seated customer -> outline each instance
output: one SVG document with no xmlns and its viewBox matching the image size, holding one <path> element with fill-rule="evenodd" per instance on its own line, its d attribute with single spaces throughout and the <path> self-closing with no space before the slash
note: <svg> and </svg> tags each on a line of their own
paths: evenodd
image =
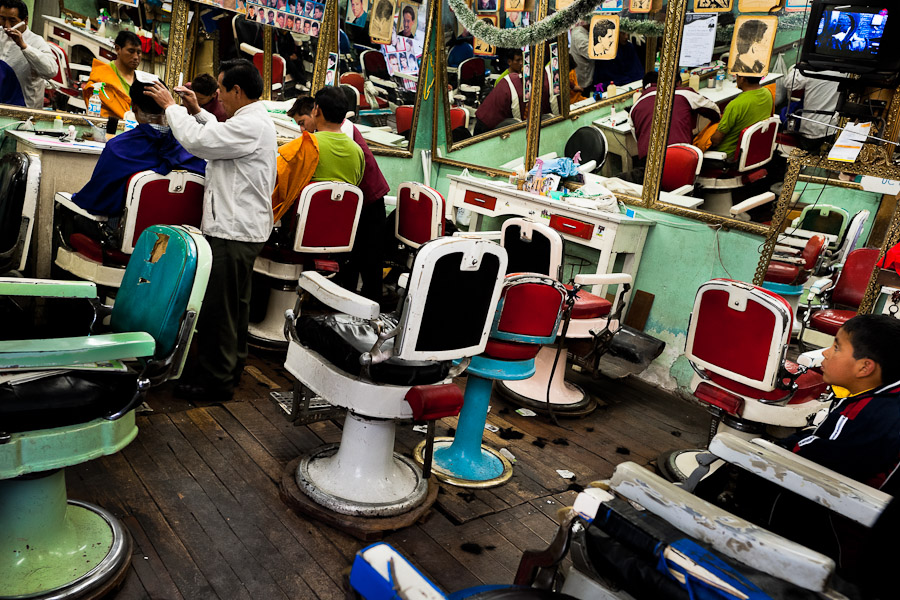
<svg viewBox="0 0 900 600">
<path fill-rule="evenodd" d="M 688 87 L 676 86 L 667 145 L 682 143 L 692 144 L 699 114 L 714 122 L 718 122 L 721 114 L 717 105 L 707 98 Z M 629 116 L 629 121 L 638 144 L 638 155 L 640 159 L 645 159 L 648 153 L 656 95 L 658 74 L 655 70 L 644 75 L 641 95 L 632 107 Z"/>
<path fill-rule="evenodd" d="M 768 118 L 772 115 L 773 105 L 773 98 L 771 92 L 760 85 L 761 77 L 746 77 L 738 75 L 736 79 L 737 87 L 743 91 L 727 105 L 715 133 L 710 138 L 711 146 L 709 150 L 727 153 L 729 159 L 733 157 L 739 141 L 741 133 L 745 128 Z"/>
<path fill-rule="evenodd" d="M 150 170 L 163 175 L 177 169 L 185 170 L 200 174 L 205 174 L 206 162 L 187 152 L 176 140 L 168 127 L 163 109 L 149 96 L 144 94 L 145 84 L 136 80 L 130 87 L 132 107 L 138 126 L 109 140 L 98 160 L 90 181 L 72 197 L 73 202 L 90 213 L 112 217 L 107 223 L 114 228 L 124 208 L 129 178 L 137 172 Z"/>
<path fill-rule="evenodd" d="M 210 75 L 204 73 L 194 78 L 190 84 L 190 88 L 195 94 L 201 109 L 205 110 L 216 117 L 217 121 L 223 122 L 227 119 L 227 115 L 221 102 L 218 98 L 218 81 Z"/>
<path fill-rule="evenodd" d="M 91 72 L 88 80 L 83 89 L 84 99 L 87 104 L 95 88 L 103 85 L 99 94 L 101 103 L 101 117 L 108 117 L 112 116 L 122 119 L 127 111 L 131 110 L 130 87 L 136 80 L 135 72 L 140 65 L 142 53 L 140 39 L 135 33 L 127 31 L 120 31 L 115 39 L 115 49 L 117 56 L 115 60 L 106 64 L 97 59 L 93 60 Z"/>
<path fill-rule="evenodd" d="M 46 41 L 28 29 L 28 7 L 20 0 L 0 0 L 0 28 L 4 29 L 0 37 L 0 103 L 39 109 L 43 108 L 46 80 L 56 76 L 58 69 L 57 61 Z"/>
<path fill-rule="evenodd" d="M 521 75 L 524 66 L 523 53 L 521 49 L 513 49 L 507 53 L 506 59 L 507 67 L 494 82 L 494 87 L 505 77 L 511 73 L 516 73 Z"/>
<path fill-rule="evenodd" d="M 497 128 L 502 121 L 509 119 L 515 119 L 520 121 L 527 117 L 522 74 L 512 71 L 512 66 L 516 63 L 520 64 L 522 54 L 520 50 L 515 49 L 509 54 L 508 63 L 511 67 L 509 74 L 498 80 L 497 84 L 484 100 L 476 111 L 476 122 L 474 130 L 475 135 Z M 549 82 L 544 78 L 541 99 L 541 114 L 551 113 L 549 98 Z"/>
</svg>

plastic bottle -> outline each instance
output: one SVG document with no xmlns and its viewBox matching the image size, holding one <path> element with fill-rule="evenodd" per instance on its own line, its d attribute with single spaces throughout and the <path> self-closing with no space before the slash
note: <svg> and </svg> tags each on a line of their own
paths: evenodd
<svg viewBox="0 0 900 600">
<path fill-rule="evenodd" d="M 100 87 L 95 87 L 91 96 L 88 103 L 87 110 L 87 114 L 91 116 L 100 117 L 101 111 Z"/>
<path fill-rule="evenodd" d="M 690 75 L 689 82 L 690 87 L 695 91 L 699 93 L 700 87 L 700 79 L 698 74 L 694 73 Z"/>
<path fill-rule="evenodd" d="M 138 124 L 136 120 L 135 115 L 131 110 L 125 112 L 124 119 L 124 131 L 126 132 L 136 128 Z"/>
<path fill-rule="evenodd" d="M 52 128 L 58 131 L 62 131 L 64 128 L 64 124 L 61 116 L 57 115 L 54 120 Z"/>
<path fill-rule="evenodd" d="M 725 76 L 726 76 L 724 69 L 719 69 L 716 75 L 716 90 L 722 90 L 724 87 Z"/>
</svg>

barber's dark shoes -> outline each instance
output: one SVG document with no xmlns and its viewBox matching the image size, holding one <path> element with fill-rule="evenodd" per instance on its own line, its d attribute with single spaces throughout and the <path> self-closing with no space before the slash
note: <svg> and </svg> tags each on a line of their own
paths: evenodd
<svg viewBox="0 0 900 600">
<path fill-rule="evenodd" d="M 175 385 L 174 392 L 175 396 L 192 402 L 209 403 L 223 402 L 231 400 L 234 394 L 234 387 L 213 387 L 191 382 L 186 382 Z"/>
</svg>

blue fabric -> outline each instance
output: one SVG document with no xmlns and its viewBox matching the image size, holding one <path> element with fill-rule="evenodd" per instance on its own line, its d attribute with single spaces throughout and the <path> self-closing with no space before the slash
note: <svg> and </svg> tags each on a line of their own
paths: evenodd
<svg viewBox="0 0 900 600">
<path fill-rule="evenodd" d="M 644 75 L 644 69 L 641 63 L 636 47 L 629 41 L 619 45 L 616 57 L 611 60 L 595 60 L 593 84 L 603 84 L 605 90 L 611 81 L 617 86 L 623 85 L 637 81 L 641 81 Z"/>
<path fill-rule="evenodd" d="M 448 66 L 450 67 L 457 68 L 461 62 L 474 56 L 473 46 L 468 43 L 460 43 L 452 48 L 448 55 Z"/>
<path fill-rule="evenodd" d="M 18 106 L 25 106 L 25 102 L 24 97 L 19 80 L 14 70 L 9 64 L 4 61 L 0 61 L 0 103 Z"/>
<path fill-rule="evenodd" d="M 555 174 L 564 178 L 573 176 L 578 174 L 577 168 L 573 160 L 567 157 L 562 157 L 543 161 L 541 168 L 542 175 Z M 537 175 L 537 165 L 528 172 L 532 175 Z"/>
<path fill-rule="evenodd" d="M 669 546 L 682 553 L 729 585 L 743 593 L 750 600 L 765 600 L 771 597 L 710 551 L 689 539 L 682 538 Z M 692 600 L 718 600 L 735 598 L 735 596 L 698 579 L 680 567 L 666 561 L 664 554 L 660 551 L 657 570 L 678 582 L 669 570 L 672 569 L 684 575 L 687 582 L 683 585 Z"/>
<path fill-rule="evenodd" d="M 803 110 L 803 104 L 802 100 L 790 102 L 788 106 L 784 108 L 780 111 L 780 118 L 782 123 L 787 123 L 788 117 L 789 115 L 799 113 Z"/>
<path fill-rule="evenodd" d="M 133 130 L 120 134 L 108 141 L 97 163 L 90 181 L 71 198 L 77 205 L 93 214 L 117 216 L 123 211 L 128 182 L 131 176 L 142 171 L 150 170 L 163 175 L 177 169 L 187 170 L 201 175 L 205 174 L 206 162 L 187 152 L 177 141 L 171 133 L 158 131 L 148 124 L 140 124 Z"/>
</svg>

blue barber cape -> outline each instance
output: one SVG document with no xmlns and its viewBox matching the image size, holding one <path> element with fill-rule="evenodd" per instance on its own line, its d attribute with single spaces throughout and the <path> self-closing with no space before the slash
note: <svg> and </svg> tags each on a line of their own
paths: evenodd
<svg viewBox="0 0 900 600">
<path fill-rule="evenodd" d="M 206 161 L 191 154 L 180 145 L 170 131 L 162 132 L 147 124 L 140 124 L 133 130 L 120 134 L 108 141 L 97 163 L 90 181 L 72 198 L 76 205 L 95 215 L 118 216 L 123 212 L 128 182 L 135 173 L 148 170 L 164 175 L 177 169 L 190 171 L 201 175 L 205 174 Z"/>
</svg>

